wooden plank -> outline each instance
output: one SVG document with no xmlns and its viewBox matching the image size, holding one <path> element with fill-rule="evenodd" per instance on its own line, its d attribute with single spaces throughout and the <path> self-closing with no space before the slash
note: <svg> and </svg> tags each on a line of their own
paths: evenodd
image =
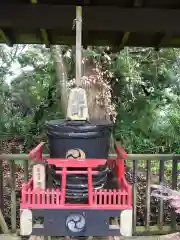
<svg viewBox="0 0 180 240">
<path fill-rule="evenodd" d="M 44 5 L 34 4 L 29 4 L 7 5 L 5 4 L 0 6 L 0 27 L 5 28 L 21 28 L 52 29 L 52 28 L 57 29 L 64 29 L 68 30 L 68 29 L 72 31 L 72 24 L 74 19 L 76 18 L 75 13 L 75 6 L 62 6 L 50 5 L 42 4 Z M 22 12 L 19 15 L 18 12 Z"/>
<path fill-rule="evenodd" d="M 10 178 L 11 194 L 11 222 L 12 232 L 16 232 L 16 194 L 15 190 L 16 186 L 15 179 L 16 168 L 15 163 L 16 162 L 12 161 L 10 163 L 9 161 L 10 171 Z"/>
<path fill-rule="evenodd" d="M 90 5 L 94 6 L 99 5 L 103 5 L 110 6 L 114 5 L 125 6 L 123 5 L 129 6 L 132 1 L 126 0 L 119 1 L 119 0 L 97 0 L 91 1 L 93 0 L 63 0 L 59 1 L 53 0 L 25 0 L 22 2 L 27 3 L 31 2 L 34 3 L 43 4 L 45 3 L 52 4 L 56 3 L 58 5 L 78 5 L 78 4 L 83 6 L 86 5 Z M 179 6 L 179 2 L 178 0 L 174 0 L 152 1 L 150 2 L 146 0 L 147 1 L 143 1 L 146 3 L 145 7 L 153 6 L 154 7 L 163 7 L 170 8 Z M 20 4 L 18 3 L 23 1 L 18 0 L 1 0 L 1 3 L 8 2 L 6 3 Z M 140 1 L 134 0 L 134 2 L 141 2 L 144 0 L 138 0 Z"/>
<path fill-rule="evenodd" d="M 84 29 L 96 31 L 115 31 L 120 32 L 118 31 L 133 32 L 144 32 L 151 31 L 155 33 L 157 31 L 161 32 L 170 31 L 178 31 L 179 25 L 173 26 L 171 24 L 179 21 L 180 17 L 178 12 L 179 10 L 156 9 L 140 8 L 129 8 L 107 7 L 85 7 L 83 11 L 84 13 L 83 19 L 83 23 Z M 92 21 L 92 15 L 94 19 L 98 19 L 98 21 Z M 169 15 L 171 19 L 167 18 Z M 102 16 L 99 18 L 99 14 Z"/>
<path fill-rule="evenodd" d="M 122 32 L 104 31 L 91 31 L 83 30 L 83 37 L 84 39 L 83 44 L 84 48 L 87 46 L 94 46 L 92 45 L 101 46 L 108 46 L 110 45 L 116 47 L 119 52 L 119 46 L 122 40 Z M 137 47 L 154 47 L 158 51 L 157 45 L 158 47 L 159 37 L 157 42 L 154 32 L 131 32 L 130 39 L 126 42 L 126 46 Z M 44 40 L 43 40 L 39 29 L 37 30 L 30 28 L 25 29 L 24 27 L 20 29 L 14 29 L 15 41 L 16 44 L 44 44 Z M 53 29 L 49 30 L 48 29 L 49 37 L 51 40 L 50 44 L 55 45 L 71 45 L 69 46 L 75 45 L 75 33 L 70 30 L 66 31 L 61 29 Z M 167 41 L 164 47 L 168 47 L 179 48 L 180 46 L 180 34 L 178 33 L 176 34 L 174 33 L 172 38 Z M 1 37 L 0 39 L 0 43 L 6 43 Z"/>
<path fill-rule="evenodd" d="M 179 159 L 180 157 L 180 155 L 178 154 L 173 154 L 175 155 L 171 154 L 128 154 L 128 159 L 134 160 L 132 159 L 139 160 L 148 160 L 146 161 L 153 160 L 158 160 L 162 158 L 163 158 L 164 161 L 171 160 L 174 158 L 175 159 Z"/>
<path fill-rule="evenodd" d="M 163 235 L 173 233 L 172 229 L 170 225 L 164 225 L 162 229 L 160 230 L 159 231 L 159 226 L 157 225 L 153 225 L 155 226 L 149 226 L 148 232 L 146 226 L 137 226 L 136 229 L 136 234 L 135 232 L 134 236 L 146 236 L 159 235 Z M 177 231 L 180 231 L 180 226 L 177 226 Z"/>
<path fill-rule="evenodd" d="M 88 6 L 83 7 L 83 29 L 86 31 L 114 31 L 118 32 L 122 31 L 127 32 L 146 32 L 150 31 L 154 32 L 166 32 L 170 31 L 175 32 L 179 32 L 180 26 L 180 9 L 166 9 L 144 8 L 139 7 L 135 8 L 123 8 L 107 6 L 98 6 L 94 7 Z M 42 4 L 29 4 L 9 5 L 5 4 L 0 6 L 0 27 L 13 28 L 27 28 L 42 29 L 40 28 L 49 29 L 64 29 L 68 30 L 72 33 L 72 23 L 75 18 L 75 6 L 65 6 Z"/>
</svg>

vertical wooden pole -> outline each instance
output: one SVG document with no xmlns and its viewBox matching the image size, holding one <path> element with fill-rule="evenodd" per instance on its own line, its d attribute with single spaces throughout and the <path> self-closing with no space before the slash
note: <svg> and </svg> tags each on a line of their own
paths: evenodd
<svg viewBox="0 0 180 240">
<path fill-rule="evenodd" d="M 1 229 L 3 233 L 7 233 L 9 232 L 8 227 L 5 221 L 3 216 L 4 204 L 4 194 L 3 187 L 4 189 L 3 182 L 3 169 L 2 160 L 0 160 L 0 231 Z"/>
<path fill-rule="evenodd" d="M 82 8 L 81 6 L 77 6 L 76 9 L 76 85 L 79 86 L 80 86 L 81 82 L 82 70 Z"/>
<path fill-rule="evenodd" d="M 29 165 L 27 160 L 24 160 L 24 165 L 23 163 L 24 167 L 24 180 L 26 184 L 28 181 L 28 169 Z"/>
<path fill-rule="evenodd" d="M 147 231 L 149 230 L 150 222 L 150 193 L 151 177 L 151 160 L 147 160 L 147 166 L 146 164 L 147 168 L 146 181 L 147 186 L 146 187 L 146 227 Z"/>
<path fill-rule="evenodd" d="M 14 160 L 10 161 L 9 160 L 10 171 L 10 175 L 11 179 L 10 177 L 11 193 L 11 220 L 12 232 L 15 233 L 16 231 L 16 184 L 15 182 L 16 178 L 15 180 L 16 166 Z"/>
<path fill-rule="evenodd" d="M 158 220 L 159 224 L 159 228 L 161 229 L 163 228 L 164 218 L 164 203 L 163 199 L 160 199 L 160 204 L 159 211 L 158 215 L 159 214 L 158 219 L 159 221 Z M 164 160 L 162 159 L 160 159 L 160 168 L 159 173 L 160 171 L 159 176 L 159 184 L 162 184 L 164 181 Z"/>
<path fill-rule="evenodd" d="M 133 234 L 137 233 L 136 232 L 137 218 L 137 176 L 138 166 L 138 162 L 137 160 L 133 160 Z"/>
<path fill-rule="evenodd" d="M 177 190 L 177 171 L 179 158 L 175 157 L 173 157 L 172 166 L 172 188 L 173 190 Z M 176 221 L 177 216 L 175 212 L 175 210 L 176 209 L 172 208 L 171 213 L 171 223 L 172 231 L 175 232 L 176 230 L 176 225 L 177 225 L 176 223 L 177 219 Z"/>
<path fill-rule="evenodd" d="M 4 189 L 3 184 L 3 169 L 2 160 L 0 160 L 0 209 L 2 212 L 3 214 L 4 208 L 4 194 L 3 187 Z"/>
</svg>

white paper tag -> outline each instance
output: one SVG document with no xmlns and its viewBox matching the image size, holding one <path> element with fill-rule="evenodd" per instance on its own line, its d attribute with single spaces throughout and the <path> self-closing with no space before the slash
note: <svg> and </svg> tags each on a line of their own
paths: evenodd
<svg viewBox="0 0 180 240">
<path fill-rule="evenodd" d="M 38 163 L 38 164 L 33 165 L 33 188 L 36 189 L 36 188 L 45 189 L 45 165 L 43 164 Z"/>
<path fill-rule="evenodd" d="M 76 88 L 72 89 L 69 96 L 68 107 L 67 114 L 67 118 L 71 119 L 72 120 L 87 120 L 89 118 L 87 104 L 87 99 L 85 90 L 81 88 Z"/>
</svg>

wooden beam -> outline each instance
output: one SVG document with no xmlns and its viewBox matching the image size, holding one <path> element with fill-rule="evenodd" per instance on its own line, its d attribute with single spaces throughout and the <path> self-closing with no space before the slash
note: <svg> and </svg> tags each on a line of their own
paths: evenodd
<svg viewBox="0 0 180 240">
<path fill-rule="evenodd" d="M 123 49 L 126 45 L 128 41 L 129 37 L 131 33 L 129 32 L 125 32 L 122 38 L 120 46 L 120 49 Z"/>
<path fill-rule="evenodd" d="M 91 0 L 83 0 L 83 6 L 90 5 L 91 5 Z M 81 4 L 79 2 L 79 0 L 77 4 Z"/>
<path fill-rule="evenodd" d="M 169 40 L 170 42 L 171 37 L 172 39 L 173 34 L 169 32 L 170 33 L 164 33 L 161 37 L 157 45 L 156 49 L 158 49 L 166 46 L 168 42 Z"/>
<path fill-rule="evenodd" d="M 44 28 L 40 29 L 41 37 L 43 42 L 46 46 L 48 49 L 50 46 L 49 33 L 45 30 L 47 29 L 42 29 Z M 29 1 L 33 4 L 37 4 L 38 2 L 38 0 L 31 0 Z"/>
<path fill-rule="evenodd" d="M 137 7 L 139 8 L 128 8 L 106 7 L 88 7 L 84 9 L 84 18 L 83 16 L 84 29 L 88 29 L 90 31 L 113 31 L 117 32 L 121 31 L 130 32 L 156 32 L 169 31 L 173 31 L 177 32 L 180 26 L 180 22 L 178 23 L 176 22 L 180 20 L 180 10 L 155 9 L 148 9 Z M 94 19 L 98 19 L 98 21 L 92 21 L 92 15 Z"/>
<path fill-rule="evenodd" d="M 113 31 L 118 32 L 122 31 L 127 32 L 166 32 L 170 31 L 175 32 L 180 31 L 180 10 L 174 9 L 148 9 L 137 7 L 139 8 L 129 8 L 107 7 L 92 7 L 88 6 L 83 8 L 83 29 L 86 31 Z M 72 31 L 72 23 L 75 18 L 75 6 L 62 6 L 50 5 L 33 4 L 29 5 L 2 5 L 0 8 L 0 27 L 16 28 L 35 29 L 39 28 L 50 29 L 63 29 L 67 30 Z"/>
<path fill-rule="evenodd" d="M 32 4 L 30 5 L 3 5 L 0 9 L 0 27 L 20 28 L 24 28 L 26 29 L 30 28 L 41 29 L 66 29 L 71 30 L 72 28 L 72 23 L 74 18 L 75 20 L 75 7 L 73 6 L 62 6 L 48 5 Z M 21 14 L 18 13 L 21 12 Z"/>
<path fill-rule="evenodd" d="M 124 49 L 124 48 L 126 45 L 129 39 L 131 32 L 125 32 L 122 38 L 120 46 L 120 49 Z M 133 7 L 141 7 L 143 3 L 143 0 L 134 0 L 133 5 Z"/>
<path fill-rule="evenodd" d="M 142 7 L 143 3 L 143 0 L 134 0 L 133 6 L 136 7 Z"/>
<path fill-rule="evenodd" d="M 45 29 L 40 29 L 41 35 L 42 40 L 44 44 L 45 44 L 48 49 L 52 43 L 51 38 L 49 32 Z"/>
<path fill-rule="evenodd" d="M 10 47 L 12 47 L 15 42 L 15 39 L 13 35 L 12 30 L 8 29 L 0 29 L 0 38 L 2 38 L 5 43 Z"/>
</svg>

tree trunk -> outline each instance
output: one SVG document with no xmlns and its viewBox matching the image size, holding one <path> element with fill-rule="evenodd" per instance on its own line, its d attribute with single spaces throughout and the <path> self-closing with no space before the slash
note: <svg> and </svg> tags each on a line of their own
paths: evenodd
<svg viewBox="0 0 180 240">
<path fill-rule="evenodd" d="M 67 111 L 68 97 L 68 90 L 67 85 L 68 79 L 66 70 L 65 65 L 63 61 L 62 50 L 61 51 L 61 46 L 51 46 L 51 52 L 54 63 L 55 70 L 56 72 L 56 76 L 59 82 L 60 91 L 61 101 L 62 108 L 64 116 L 66 116 Z"/>
</svg>

